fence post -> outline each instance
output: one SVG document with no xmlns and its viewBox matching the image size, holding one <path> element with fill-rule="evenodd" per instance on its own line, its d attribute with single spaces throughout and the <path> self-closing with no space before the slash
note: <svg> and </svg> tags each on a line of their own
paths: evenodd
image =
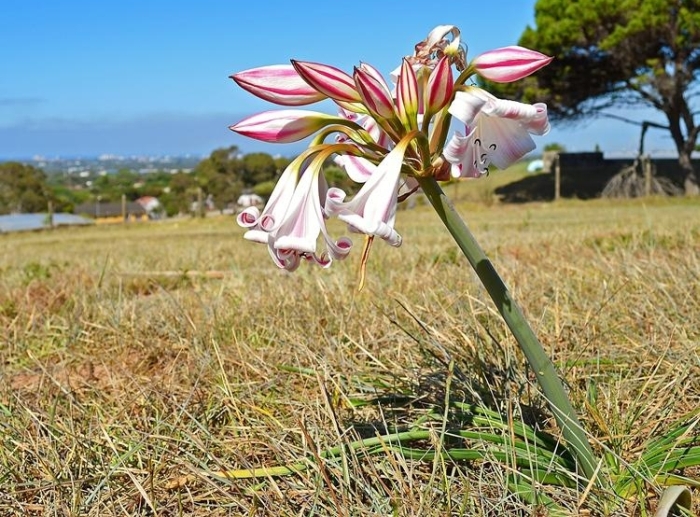
<svg viewBox="0 0 700 517">
<path fill-rule="evenodd" d="M 53 202 L 50 200 L 48 200 L 48 204 L 47 209 L 48 213 L 47 216 L 47 224 L 50 229 L 54 229 L 54 211 Z"/>
<path fill-rule="evenodd" d="M 561 185 L 561 173 L 560 158 L 558 154 L 554 160 L 554 173 L 555 177 L 554 196 L 554 200 L 556 201 L 560 200 L 561 194 L 560 195 Z"/>
<path fill-rule="evenodd" d="M 127 216 L 126 203 L 126 195 L 122 193 L 121 200 L 121 213 L 123 222 L 127 222 L 128 220 Z"/>
<path fill-rule="evenodd" d="M 197 213 L 196 215 L 201 218 L 205 217 L 203 194 L 203 190 L 201 186 L 199 186 L 197 192 Z"/>
<path fill-rule="evenodd" d="M 648 197 L 651 195 L 652 179 L 652 165 L 650 156 L 646 155 L 643 159 L 644 181 L 644 188 L 645 196 Z"/>
</svg>

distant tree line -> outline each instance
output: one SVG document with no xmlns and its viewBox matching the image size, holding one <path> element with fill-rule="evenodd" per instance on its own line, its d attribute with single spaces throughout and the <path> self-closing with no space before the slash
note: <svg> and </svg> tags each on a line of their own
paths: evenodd
<svg viewBox="0 0 700 517">
<path fill-rule="evenodd" d="M 286 157 L 273 157 L 266 153 L 242 154 L 236 146 L 215 150 L 197 165 L 193 171 L 172 173 L 161 171 L 143 174 L 126 168 L 113 173 L 82 178 L 66 173 L 47 175 L 39 168 L 18 162 L 0 162 L 0 214 L 42 212 L 46 211 L 50 200 L 56 212 L 73 212 L 75 206 L 98 199 L 102 202 L 118 202 L 124 196 L 131 202 L 143 196 L 157 197 L 169 216 L 189 212 L 193 203 L 200 195 L 213 200 L 217 208 L 233 208 L 240 195 L 246 192 L 252 192 L 266 199 L 271 193 L 278 178 L 291 161 Z M 352 192 L 353 185 L 342 171 L 330 161 L 324 171 L 330 185 Z"/>
<path fill-rule="evenodd" d="M 49 200 L 54 197 L 48 184 L 46 175 L 43 171 L 32 166 L 16 162 L 0 163 L 0 214 L 4 214 L 16 212 L 38 212 L 45 211 Z"/>
</svg>

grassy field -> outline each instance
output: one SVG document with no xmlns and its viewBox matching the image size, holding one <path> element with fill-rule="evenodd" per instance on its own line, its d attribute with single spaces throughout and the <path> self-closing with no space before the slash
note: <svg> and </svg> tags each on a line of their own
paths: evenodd
<svg viewBox="0 0 700 517">
<path fill-rule="evenodd" d="M 78 516 L 171 515 L 215 516 L 232 515 L 547 515 L 547 510 L 508 491 L 510 465 L 487 456 L 477 461 L 454 460 L 439 452 L 461 445 L 443 431 L 471 425 L 444 404 L 449 397 L 504 415 L 505 423 L 524 422 L 555 437 L 559 434 L 517 347 L 486 294 L 429 206 L 400 211 L 397 227 L 405 239 L 400 249 L 374 243 L 364 292 L 356 292 L 360 248 L 328 270 L 303 266 L 293 275 L 275 270 L 264 247 L 244 240 L 232 217 L 120 225 L 0 236 L 0 515 Z M 563 376 L 597 451 L 606 451 L 622 465 L 634 462 L 650 438 L 665 435 L 673 422 L 700 407 L 700 200 L 577 201 L 504 207 L 491 199 L 492 184 L 458 186 L 459 209 L 520 303 Z M 573 515 L 646 515 L 656 504 L 658 485 L 648 478 L 636 496 L 604 506 L 609 493 L 535 485 L 536 492 L 555 499 Z M 428 430 L 427 437 L 411 445 L 412 458 L 382 441 L 369 452 L 351 446 L 356 440 L 411 429 Z M 248 480 L 217 476 L 216 472 L 300 464 L 290 476 L 262 470 Z M 686 469 L 685 475 L 700 479 L 698 469 Z M 335 458 L 318 457 L 336 446 Z"/>
</svg>

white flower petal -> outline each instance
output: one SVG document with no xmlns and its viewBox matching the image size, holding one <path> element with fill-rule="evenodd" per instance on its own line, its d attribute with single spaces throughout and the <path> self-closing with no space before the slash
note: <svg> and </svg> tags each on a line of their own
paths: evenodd
<svg viewBox="0 0 700 517">
<path fill-rule="evenodd" d="M 536 148 L 535 143 L 525 128 L 515 120 L 495 117 L 482 117 L 474 134 L 475 152 L 487 153 L 491 163 L 500 169 L 504 169 L 511 165 L 528 153 Z"/>
<path fill-rule="evenodd" d="M 364 158 L 350 155 L 342 155 L 336 157 L 334 160 L 337 165 L 343 168 L 350 178 L 353 181 L 357 183 L 365 183 L 377 169 L 377 166 Z"/>
<path fill-rule="evenodd" d="M 446 160 L 452 164 L 451 171 L 451 175 L 456 178 L 460 177 L 477 178 L 484 176 L 488 171 L 488 163 L 480 163 L 474 143 L 473 133 L 466 137 L 457 132 L 450 140 L 444 149 L 443 154 Z"/>
<path fill-rule="evenodd" d="M 477 88 L 470 88 L 466 91 L 460 91 L 456 92 L 454 99 L 447 111 L 453 116 L 464 123 L 467 127 L 471 127 L 476 118 L 490 99 L 484 95 L 486 92 Z"/>
<path fill-rule="evenodd" d="M 321 222 L 314 205 L 315 197 L 318 198 L 318 182 L 319 172 L 307 168 L 302 175 L 291 199 L 284 220 L 278 227 L 274 237 L 274 249 L 293 250 L 302 253 L 315 253 L 317 239 L 320 232 Z M 317 194 L 314 196 L 314 189 Z"/>
<path fill-rule="evenodd" d="M 271 240 L 270 238 L 271 234 L 265 231 L 258 229 L 254 229 L 247 231 L 244 235 L 244 239 L 265 244 L 268 244 Z"/>
<path fill-rule="evenodd" d="M 239 213 L 237 217 L 237 222 L 241 227 L 246 228 L 250 228 L 254 227 L 258 224 L 260 216 L 260 210 L 256 207 L 248 207 Z"/>
<path fill-rule="evenodd" d="M 396 214 L 401 167 L 406 143 L 395 148 L 384 158 L 370 178 L 365 183 L 358 193 L 348 202 L 344 202 L 345 193 L 338 189 L 329 189 L 325 205 L 326 212 L 330 215 L 337 215 L 339 219 L 347 223 L 353 230 L 370 235 L 378 236 L 394 246 L 400 246 L 402 237 L 393 229 Z"/>
<path fill-rule="evenodd" d="M 446 160 L 452 164 L 452 176 L 477 177 L 488 172 L 488 166 L 492 164 L 501 169 L 507 168 L 536 147 L 531 134 L 543 135 L 549 130 L 546 105 L 540 103 L 532 105 L 497 98 L 480 88 L 470 87 L 457 93 L 448 111 L 464 123 L 470 132 L 468 136 L 457 134 L 446 144 L 443 154 Z"/>
<path fill-rule="evenodd" d="M 261 214 L 256 207 L 251 207 L 245 210 L 236 218 L 239 225 L 250 230 L 246 234 L 247 239 L 259 242 L 268 242 L 254 232 L 269 233 L 274 232 L 278 224 L 283 219 L 296 188 L 299 173 L 297 159 L 288 165 L 275 186 L 271 195 Z"/>
<path fill-rule="evenodd" d="M 346 258 L 352 248 L 352 241 L 346 238 L 342 238 L 336 241 L 329 235 L 325 223 L 326 216 L 320 199 L 327 197 L 328 186 L 320 169 L 327 155 L 320 154 L 316 156 L 303 173 L 297 185 L 284 216 L 284 220 L 280 222 L 269 237 L 273 258 L 278 266 L 290 270 L 297 267 L 301 259 L 305 259 L 327 268 L 333 260 Z M 317 243 L 321 234 L 326 246 L 321 254 L 317 254 Z"/>
</svg>

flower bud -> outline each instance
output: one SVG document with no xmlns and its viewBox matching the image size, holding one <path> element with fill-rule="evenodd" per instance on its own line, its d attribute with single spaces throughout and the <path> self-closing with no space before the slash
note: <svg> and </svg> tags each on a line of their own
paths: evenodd
<svg viewBox="0 0 700 517">
<path fill-rule="evenodd" d="M 504 83 L 516 81 L 528 76 L 551 62 L 553 58 L 532 50 L 518 46 L 508 46 L 483 53 L 476 57 L 471 63 L 474 68 L 482 77 L 495 82 Z"/>
</svg>

